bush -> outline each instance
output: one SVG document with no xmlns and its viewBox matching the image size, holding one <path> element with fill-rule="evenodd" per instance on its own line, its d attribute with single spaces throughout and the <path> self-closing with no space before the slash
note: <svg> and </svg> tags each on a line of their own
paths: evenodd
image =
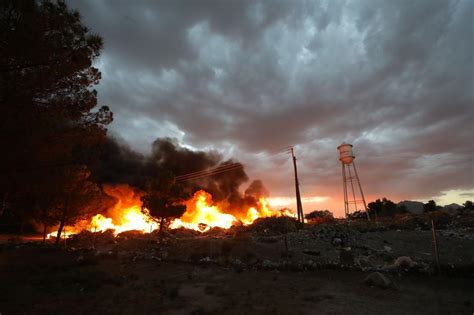
<svg viewBox="0 0 474 315">
<path fill-rule="evenodd" d="M 309 222 L 307 223 L 317 224 L 328 223 L 334 221 L 333 213 L 327 210 L 315 210 L 305 215 L 305 219 Z"/>
<path fill-rule="evenodd" d="M 460 215 L 456 218 L 456 225 L 460 227 L 469 228 L 474 228 L 474 211 L 469 211 L 471 212 L 465 212 Z"/>
<path fill-rule="evenodd" d="M 283 234 L 291 232 L 295 232 L 297 229 L 297 224 L 298 224 L 297 220 L 291 217 L 284 216 L 280 217 L 274 217 L 260 218 L 254 221 L 255 222 L 251 225 L 251 229 L 260 232 L 270 232 L 283 233 Z"/>
<path fill-rule="evenodd" d="M 410 230 L 415 230 L 416 228 L 420 228 L 425 230 L 429 228 L 429 224 L 428 223 L 425 219 L 420 216 L 411 214 L 410 213 L 407 213 L 403 214 L 398 214 L 394 216 L 393 220 L 391 220 L 389 224 L 389 228 L 393 229 Z"/>
<path fill-rule="evenodd" d="M 433 220 L 437 229 L 445 229 L 452 221 L 452 216 L 447 213 L 443 211 L 437 210 L 438 211 L 430 212 L 428 217 L 427 218 L 428 222 L 429 221 Z M 431 222 L 428 223 L 431 225 Z"/>
<path fill-rule="evenodd" d="M 354 212 L 349 214 L 347 218 L 351 220 L 356 220 L 365 219 L 365 220 L 367 219 L 367 215 L 365 211 L 358 210 Z"/>
<path fill-rule="evenodd" d="M 395 203 L 388 199 L 384 197 L 385 198 L 375 200 L 374 202 L 370 202 L 368 205 L 369 214 L 372 216 L 376 215 L 380 217 L 392 217 L 398 214 L 405 213 L 409 212 L 408 211 L 406 207 L 402 205 L 403 206 L 397 206 Z"/>
<path fill-rule="evenodd" d="M 324 218 L 329 217 L 333 218 L 333 214 L 328 210 L 315 210 L 305 215 L 305 218 L 309 220 L 319 218 Z"/>
<path fill-rule="evenodd" d="M 423 206 L 424 212 L 432 212 L 437 211 L 443 208 L 439 206 L 438 206 L 434 200 L 430 200 L 425 204 Z"/>
</svg>

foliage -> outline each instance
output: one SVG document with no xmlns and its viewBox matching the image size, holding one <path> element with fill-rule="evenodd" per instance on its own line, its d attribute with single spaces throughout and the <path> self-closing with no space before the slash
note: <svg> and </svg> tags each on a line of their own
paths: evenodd
<svg viewBox="0 0 474 315">
<path fill-rule="evenodd" d="M 305 215 L 305 218 L 309 220 L 319 218 L 325 218 L 329 217 L 333 218 L 333 213 L 328 210 L 315 210 Z"/>
<path fill-rule="evenodd" d="M 69 10 L 64 1 L 6 0 L 0 3 L 0 93 L 0 145 L 8 154 L 0 154 L 0 193 L 4 200 L 3 204 L 9 204 L 16 212 L 22 200 L 28 200 L 32 205 L 31 209 L 47 209 L 44 204 L 55 203 L 42 197 L 49 198 L 57 193 L 48 188 L 59 187 L 60 183 L 52 183 L 55 179 L 67 186 L 78 188 L 78 183 L 87 184 L 87 179 L 78 180 L 76 169 L 87 162 L 83 153 L 89 148 L 102 142 L 106 133 L 106 125 L 112 121 L 112 114 L 107 106 L 97 107 L 97 92 L 91 88 L 99 82 L 101 74 L 91 63 L 99 56 L 103 41 L 99 36 L 91 34 L 81 22 L 80 16 L 77 12 Z M 66 176 L 56 176 L 64 170 L 68 174 L 75 174 L 70 181 Z M 44 221 L 50 221 L 48 212 L 38 216 Z"/>
<path fill-rule="evenodd" d="M 467 201 L 463 203 L 463 207 L 462 210 L 463 212 L 468 211 L 473 211 L 474 209 L 474 205 L 472 201 L 468 200 Z"/>
<path fill-rule="evenodd" d="M 54 223 L 59 224 L 58 235 L 59 236 L 64 226 L 73 224 L 78 220 L 85 219 L 96 213 L 101 211 L 107 204 L 109 198 L 104 195 L 99 187 L 94 183 L 88 180 L 90 173 L 86 167 L 82 166 L 75 166 L 64 168 L 59 172 L 52 173 L 52 186 L 45 191 L 47 203 L 42 205 L 48 209 L 48 214 L 47 221 L 42 223 Z"/>
<path fill-rule="evenodd" d="M 453 218 L 451 215 L 443 211 L 438 209 L 439 210 L 432 211 L 424 214 L 429 225 L 431 225 L 430 221 L 433 220 L 437 229 L 446 229 L 451 222 L 452 222 Z"/>
<path fill-rule="evenodd" d="M 169 224 L 171 219 L 177 218 L 182 216 L 186 210 L 186 206 L 184 204 L 185 200 L 189 197 L 184 191 L 182 186 L 176 184 L 172 175 L 168 173 L 162 173 L 156 175 L 155 179 L 149 181 L 147 185 L 147 193 L 141 198 L 142 204 L 142 211 L 147 214 L 148 214 L 156 221 L 160 223 L 160 231 Z"/>
<path fill-rule="evenodd" d="M 281 217 L 265 217 L 256 219 L 253 223 L 249 228 L 250 230 L 254 230 L 258 232 L 272 234 L 284 234 L 293 232 L 297 231 L 299 221 L 291 217 L 283 216 Z"/>
<path fill-rule="evenodd" d="M 438 206 L 434 200 L 429 200 L 428 202 L 423 205 L 423 208 L 424 212 L 432 212 L 443 209 L 441 208 L 443 207 Z"/>
<path fill-rule="evenodd" d="M 315 210 L 305 215 L 305 219 L 311 223 L 315 223 L 319 224 L 328 222 L 334 220 L 333 213 L 328 210 Z"/>
<path fill-rule="evenodd" d="M 382 217 L 386 216 L 388 217 L 392 217 L 398 214 L 404 213 L 408 212 L 406 207 L 404 206 L 397 207 L 395 203 L 388 199 L 384 197 L 368 204 L 369 213 L 372 217 L 376 215 Z"/>
<path fill-rule="evenodd" d="M 367 213 L 366 215 L 365 211 L 358 210 L 351 213 L 346 217 L 349 219 L 354 220 L 363 219 L 367 219 Z"/>
</svg>

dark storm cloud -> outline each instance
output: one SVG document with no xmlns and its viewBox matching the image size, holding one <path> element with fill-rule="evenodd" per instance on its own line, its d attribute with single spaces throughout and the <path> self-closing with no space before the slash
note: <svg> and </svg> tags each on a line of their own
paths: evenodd
<svg viewBox="0 0 474 315">
<path fill-rule="evenodd" d="M 245 162 L 250 172 L 263 179 L 273 195 L 293 193 L 287 179 L 292 175 L 287 156 L 275 155 L 285 145 L 296 144 L 304 189 L 312 194 L 330 194 L 340 187 L 340 169 L 335 148 L 341 141 L 354 143 L 362 178 L 372 193 L 411 198 L 435 196 L 448 189 L 474 189 L 472 140 L 473 134 L 474 52 L 472 47 L 474 6 L 472 1 L 403 0 L 390 1 L 70 1 L 71 6 L 79 9 L 89 27 L 104 37 L 105 49 L 98 64 L 104 76 L 98 89 L 100 100 L 114 109 L 116 120 L 111 129 L 144 152 L 157 136 L 172 136 L 191 146 L 218 150 Z"/>
</svg>

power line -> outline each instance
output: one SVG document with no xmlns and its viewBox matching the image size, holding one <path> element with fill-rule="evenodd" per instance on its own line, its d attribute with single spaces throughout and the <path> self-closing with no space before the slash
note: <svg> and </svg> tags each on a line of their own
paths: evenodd
<svg viewBox="0 0 474 315">
<path fill-rule="evenodd" d="M 221 166 L 204 170 L 194 172 L 182 175 L 177 176 L 176 179 L 179 180 L 184 179 L 189 177 L 193 177 L 207 174 L 212 172 L 224 170 L 232 168 L 238 168 L 242 167 L 241 164 L 237 163 L 232 163 L 234 164 L 228 164 Z"/>
<path fill-rule="evenodd" d="M 187 178 L 178 180 L 175 182 L 181 182 L 190 181 L 203 178 L 212 176 L 220 174 L 226 172 L 234 170 L 238 170 L 240 168 L 232 168 L 234 169 L 223 170 L 216 172 L 214 172 L 197 176 Z"/>
<path fill-rule="evenodd" d="M 194 180 L 203 178 L 212 176 L 226 172 L 234 170 L 238 170 L 240 168 L 234 168 L 232 169 L 222 170 L 217 172 L 207 173 L 209 174 L 204 174 L 199 176 L 191 177 L 184 179 L 177 180 L 176 182 L 182 182 Z"/>
<path fill-rule="evenodd" d="M 231 163 L 233 164 L 228 164 L 221 166 L 205 170 L 195 172 L 182 175 L 176 177 L 176 182 L 181 182 L 194 180 L 219 174 L 230 171 L 242 169 L 243 165 L 239 163 Z"/>
</svg>

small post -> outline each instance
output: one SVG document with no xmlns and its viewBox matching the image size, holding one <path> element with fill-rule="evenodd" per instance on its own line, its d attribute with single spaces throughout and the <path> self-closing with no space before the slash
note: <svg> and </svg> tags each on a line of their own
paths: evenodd
<svg viewBox="0 0 474 315">
<path fill-rule="evenodd" d="M 439 258 L 438 245 L 437 241 L 436 234 L 435 224 L 433 219 L 431 219 L 432 231 L 432 235 L 434 252 L 437 266 L 438 273 L 440 273 L 440 267 Z"/>
</svg>

